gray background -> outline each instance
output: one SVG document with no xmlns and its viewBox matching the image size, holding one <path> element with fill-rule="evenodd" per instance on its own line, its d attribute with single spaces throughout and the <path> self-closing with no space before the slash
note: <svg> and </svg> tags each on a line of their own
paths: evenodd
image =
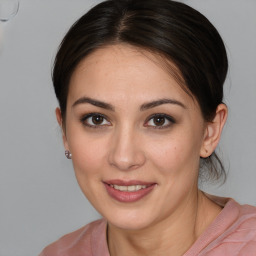
<svg viewBox="0 0 256 256">
<path fill-rule="evenodd" d="M 98 214 L 89 204 L 80 191 L 77 184 L 73 173 L 71 161 L 65 160 L 60 131 L 55 120 L 54 110 L 57 104 L 52 87 L 50 75 L 53 58 L 60 41 L 71 24 L 82 14 L 96 3 L 101 1 L 85 0 L 20 0 L 20 9 L 16 17 L 4 24 L 0 24 L 1 35 L 0 50 L 0 202 L 0 256 L 31 256 L 39 254 L 42 248 L 62 235 L 76 229 L 94 219 L 98 218 Z M 196 8 L 208 17 L 220 32 L 227 46 L 230 63 L 230 68 L 225 87 L 225 101 L 229 107 L 229 117 L 220 146 L 226 167 L 229 171 L 228 180 L 222 187 L 205 185 L 204 189 L 214 194 L 233 197 L 242 203 L 256 204 L 256 148 L 256 78 L 255 74 L 256 60 L 256 0 L 193 0 L 184 2 Z"/>
</svg>

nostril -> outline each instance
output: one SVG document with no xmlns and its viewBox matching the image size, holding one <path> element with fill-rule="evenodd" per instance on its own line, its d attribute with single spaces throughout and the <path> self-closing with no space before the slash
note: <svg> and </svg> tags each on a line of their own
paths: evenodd
<svg viewBox="0 0 256 256">
<path fill-rule="evenodd" d="M 142 153 L 140 154 L 135 154 L 131 155 L 125 154 L 126 155 L 114 154 L 110 155 L 109 160 L 109 164 L 120 170 L 124 170 L 122 171 L 129 170 L 134 170 L 141 167 L 145 162 L 145 158 Z"/>
<path fill-rule="evenodd" d="M 134 170 L 138 168 L 144 164 L 145 158 L 142 146 L 144 145 L 138 142 L 140 141 L 135 139 L 136 135 L 135 132 L 130 124 L 123 124 L 113 135 L 111 142 L 112 142 L 109 152 L 108 160 L 110 165 L 120 170 L 126 171 L 127 170 Z"/>
<path fill-rule="evenodd" d="M 110 164 L 115 167 L 121 170 L 133 170 L 139 167 L 141 165 L 131 163 L 131 162 L 126 161 L 122 161 L 118 160 L 120 161 L 112 161 Z"/>
</svg>

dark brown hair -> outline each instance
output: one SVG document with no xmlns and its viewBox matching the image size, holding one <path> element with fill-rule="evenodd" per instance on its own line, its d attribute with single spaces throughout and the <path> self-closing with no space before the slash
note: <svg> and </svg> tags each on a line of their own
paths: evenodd
<svg viewBox="0 0 256 256">
<path fill-rule="evenodd" d="M 198 101 L 203 116 L 206 121 L 211 121 L 215 114 L 217 106 L 222 103 L 223 97 L 223 85 L 226 77 L 228 66 L 227 56 L 224 44 L 219 34 L 213 25 L 209 22 L 207 18 L 194 9 L 182 3 L 169 0 L 109 0 L 101 3 L 94 7 L 77 21 L 70 29 L 63 40 L 56 56 L 53 72 L 53 82 L 56 95 L 60 106 L 63 119 L 65 122 L 66 105 L 70 79 L 75 69 L 81 60 L 97 49 L 104 46 L 113 44 L 124 43 L 138 47 L 159 55 L 171 63 L 175 65 L 182 77 L 180 84 L 183 84 L 184 89 Z M 204 161 L 205 164 L 209 170 L 209 175 L 217 179 L 221 176 L 225 176 L 225 172 L 221 162 L 214 152 L 211 156 Z M 170 73 L 177 74 L 172 65 L 169 65 Z"/>
</svg>

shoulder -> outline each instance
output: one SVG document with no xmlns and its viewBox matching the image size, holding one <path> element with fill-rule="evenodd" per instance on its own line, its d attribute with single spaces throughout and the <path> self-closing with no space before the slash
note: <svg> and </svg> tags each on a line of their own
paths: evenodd
<svg viewBox="0 0 256 256">
<path fill-rule="evenodd" d="M 225 239 L 224 238 L 223 243 L 230 243 L 234 249 L 235 246 L 236 247 L 236 251 L 240 253 L 237 255 L 256 255 L 256 207 L 249 205 L 241 205 L 235 202 L 237 205 L 238 210 L 239 208 L 239 215 L 237 219 L 233 224 L 227 231 L 227 235 Z"/>
<path fill-rule="evenodd" d="M 228 224 L 225 229 L 222 233 L 207 249 L 208 253 L 203 254 L 205 255 L 223 255 L 224 251 L 226 256 L 237 255 L 256 255 L 256 207 L 248 205 L 240 205 L 235 201 L 231 199 L 228 203 L 223 209 L 222 220 Z M 232 216 L 236 216 L 231 223 L 229 221 Z"/>
<path fill-rule="evenodd" d="M 232 200 L 231 204 L 234 207 L 229 210 L 237 210 L 238 212 L 237 218 L 235 220 L 230 227 L 226 230 L 228 237 L 236 237 L 237 242 L 238 241 L 248 241 L 252 239 L 252 240 L 256 241 L 256 208 L 255 206 L 247 205 L 241 205 L 236 202 L 236 201 Z M 229 212 L 227 210 L 226 214 L 226 218 L 230 217 L 229 216 Z"/>
<path fill-rule="evenodd" d="M 105 251 L 106 235 L 106 225 L 107 227 L 106 220 L 102 219 L 90 223 L 87 225 L 79 229 L 60 238 L 60 239 L 46 247 L 39 256 L 69 256 L 73 255 L 80 256 L 91 256 L 94 250 L 95 242 L 95 237 L 97 237 L 97 242 L 96 244 L 100 244 Z"/>
</svg>

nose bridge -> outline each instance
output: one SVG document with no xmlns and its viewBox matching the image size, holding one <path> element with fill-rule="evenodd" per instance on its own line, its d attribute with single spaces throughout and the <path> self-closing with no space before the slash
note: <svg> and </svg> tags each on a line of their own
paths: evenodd
<svg viewBox="0 0 256 256">
<path fill-rule="evenodd" d="M 137 168 L 144 164 L 145 158 L 142 148 L 139 142 L 139 133 L 131 124 L 125 123 L 115 129 L 113 133 L 111 149 L 109 155 L 109 160 L 110 164 L 121 170 L 128 170 Z"/>
</svg>

